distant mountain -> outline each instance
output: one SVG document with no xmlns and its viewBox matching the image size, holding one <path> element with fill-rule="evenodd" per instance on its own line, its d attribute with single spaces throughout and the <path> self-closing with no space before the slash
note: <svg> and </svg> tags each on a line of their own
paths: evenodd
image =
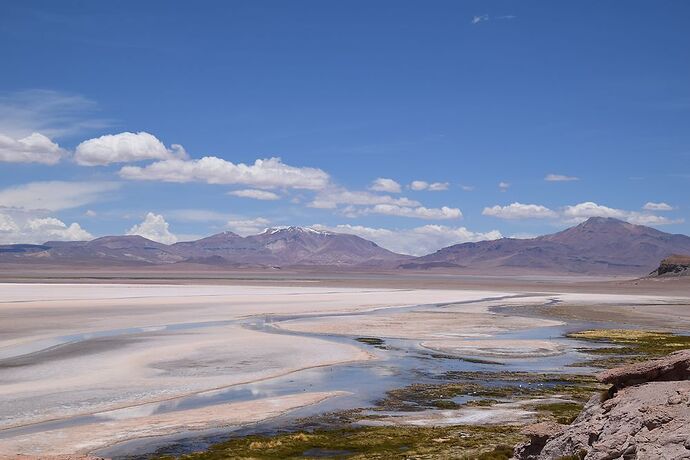
<svg viewBox="0 0 690 460">
<path fill-rule="evenodd" d="M 231 232 L 224 232 L 198 240 L 167 245 L 149 240 L 140 236 L 107 236 L 90 241 L 68 242 L 47 242 L 42 245 L 31 245 L 21 244 L 0 246 L 0 262 L 71 264 L 155 265 L 177 263 L 189 263 L 213 266 L 243 267 L 328 266 L 364 266 L 394 268 L 403 261 L 412 257 L 394 253 L 358 236 L 297 227 L 270 228 L 259 234 L 243 237 Z"/>
<path fill-rule="evenodd" d="M 401 264 L 401 268 L 421 269 L 455 265 L 476 273 L 522 273 L 531 272 L 595 274 L 647 274 L 657 266 L 660 260 L 675 253 L 690 253 L 690 237 L 665 233 L 649 227 L 632 224 L 612 218 L 593 217 L 578 225 L 557 233 L 529 239 L 502 238 L 497 240 L 458 244 L 444 248 L 434 253 Z"/>
<path fill-rule="evenodd" d="M 71 267 L 188 264 L 230 268 L 297 267 L 353 267 L 377 269 L 437 270 L 477 274 L 567 274 L 601 274 L 646 275 L 656 268 L 661 260 L 674 254 L 690 254 L 690 236 L 667 234 L 655 229 L 608 218 L 591 218 L 581 224 L 557 233 L 529 239 L 504 238 L 496 240 L 457 244 L 422 257 L 412 257 L 394 253 L 358 236 L 300 227 L 269 228 L 259 234 L 243 237 L 231 232 L 224 232 L 198 240 L 167 245 L 138 236 L 112 236 L 77 242 L 47 242 L 41 245 L 20 244 L 0 246 L 0 263 L 66 265 Z"/>
</svg>

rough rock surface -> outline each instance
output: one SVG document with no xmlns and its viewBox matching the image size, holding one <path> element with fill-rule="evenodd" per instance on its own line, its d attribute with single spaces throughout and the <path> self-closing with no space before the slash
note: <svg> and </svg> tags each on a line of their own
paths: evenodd
<svg viewBox="0 0 690 460">
<path fill-rule="evenodd" d="M 558 435 L 564 431 L 567 426 L 552 422 L 541 422 L 527 426 L 520 432 L 529 437 L 528 441 L 517 446 L 515 450 L 515 457 L 524 460 L 533 460 L 537 459 L 540 453 L 549 439 Z"/>
<path fill-rule="evenodd" d="M 525 434 L 530 435 L 531 441 L 515 448 L 515 458 L 522 460 L 555 460 L 565 458 L 579 458 L 587 460 L 605 460 L 652 459 L 669 460 L 690 459 L 690 383 L 688 370 L 690 366 L 690 350 L 684 350 L 659 359 L 606 371 L 598 376 L 602 381 L 615 384 L 618 389 L 610 399 L 603 400 L 602 395 L 594 395 L 585 406 L 578 418 L 560 434 L 548 435 L 548 430 L 532 426 L 535 436 L 531 436 L 529 427 Z M 540 434 L 550 436 L 546 442 Z"/>
<path fill-rule="evenodd" d="M 670 354 L 664 357 L 640 363 L 636 363 L 604 371 L 600 373 L 596 376 L 600 382 L 612 384 L 617 388 L 620 388 L 637 384 L 654 381 L 671 381 L 686 380 L 690 379 L 690 350 L 682 350 Z"/>
<path fill-rule="evenodd" d="M 682 382 L 654 382 L 622 389 L 613 398 L 601 403 L 598 395 L 593 396 L 581 414 L 565 432 L 549 440 L 537 458 L 554 460 L 569 455 L 577 455 L 586 451 L 585 460 L 621 459 L 666 459 L 671 460 L 690 459 L 690 381 Z"/>
</svg>

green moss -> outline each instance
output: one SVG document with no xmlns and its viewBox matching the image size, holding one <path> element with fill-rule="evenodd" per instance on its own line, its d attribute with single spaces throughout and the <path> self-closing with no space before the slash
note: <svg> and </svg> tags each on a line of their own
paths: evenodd
<svg viewBox="0 0 690 460">
<path fill-rule="evenodd" d="M 570 402 L 555 402 L 557 403 L 537 404 L 530 407 L 542 414 L 548 414 L 550 418 L 559 423 L 569 425 L 575 420 L 580 413 L 583 407 L 583 404 Z"/>
<path fill-rule="evenodd" d="M 355 341 L 372 346 L 379 349 L 385 350 L 389 349 L 384 340 L 376 337 L 359 337 L 354 339 L 357 340 Z"/>
<path fill-rule="evenodd" d="M 615 347 L 586 347 L 579 350 L 584 352 L 602 357 L 575 364 L 575 366 L 582 366 L 608 368 L 646 360 L 652 357 L 662 356 L 677 350 L 690 348 L 690 336 L 678 335 L 668 332 L 641 330 L 611 329 L 598 329 L 596 330 L 588 330 L 567 334 L 570 338 L 602 344 L 611 344 Z"/>
<path fill-rule="evenodd" d="M 462 406 L 459 405 L 459 404 L 454 401 L 445 399 L 440 400 L 432 401 L 431 404 L 434 407 L 440 409 L 445 409 L 447 410 L 452 409 L 456 409 Z"/>
<path fill-rule="evenodd" d="M 358 342 L 363 343 L 368 345 L 377 346 L 384 345 L 385 341 L 382 339 L 374 337 L 359 337 L 355 339 Z"/>
<path fill-rule="evenodd" d="M 514 400 L 549 397 L 559 397 L 584 403 L 595 393 L 606 388 L 590 376 L 548 374 L 544 375 L 521 373 L 487 373 L 483 374 L 463 374 L 469 381 L 432 384 L 416 384 L 389 391 L 384 399 L 377 403 L 377 410 L 419 411 L 436 408 L 451 408 L 452 399 L 461 396 L 470 396 L 474 398 L 463 405 L 473 406 L 490 406 L 502 400 Z M 495 381 L 497 384 L 487 384 L 486 381 Z"/>
<path fill-rule="evenodd" d="M 433 459 L 444 458 L 502 460 L 508 459 L 512 454 L 512 446 L 523 440 L 516 427 L 504 426 L 483 427 L 475 426 L 429 427 L 364 427 L 283 434 L 272 436 L 249 436 L 230 440 L 216 445 L 205 452 L 186 455 L 180 458 L 187 460 L 256 459 L 298 459 L 313 458 L 327 455 L 331 458 L 338 458 L 358 460 L 369 459 L 391 459 L 404 458 Z"/>
</svg>

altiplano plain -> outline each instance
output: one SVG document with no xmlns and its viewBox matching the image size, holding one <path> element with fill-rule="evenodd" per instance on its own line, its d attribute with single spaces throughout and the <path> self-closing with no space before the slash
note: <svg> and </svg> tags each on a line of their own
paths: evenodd
<svg viewBox="0 0 690 460">
<path fill-rule="evenodd" d="M 390 358 L 386 352 L 357 341 L 359 337 L 374 337 L 382 341 L 403 341 L 414 354 L 441 353 L 463 359 L 498 362 L 508 369 L 528 369 L 533 366 L 550 372 L 579 355 L 576 344 L 562 336 L 570 321 L 536 316 L 533 310 L 553 304 L 577 317 L 578 306 L 613 312 L 608 320 L 615 321 L 615 308 L 625 305 L 641 318 L 661 307 L 655 326 L 671 329 L 690 318 L 690 296 L 643 296 L 491 290 L 446 289 L 361 288 L 284 286 L 101 284 L 1 284 L 0 321 L 3 327 L 0 345 L 0 420 L 0 455 L 9 456 L 19 453 L 31 455 L 88 454 L 131 440 L 202 430 L 244 426 L 351 393 L 347 381 L 316 387 L 308 379 L 300 386 L 301 373 L 309 369 L 338 369 L 343 366 L 371 363 L 383 369 Z M 441 419 L 492 423 L 513 413 L 520 420 L 534 416 L 519 407 L 506 406 L 447 414 L 434 413 L 392 417 L 395 423 L 439 423 Z M 256 394 L 242 400 L 218 400 L 187 407 L 188 398 L 239 387 L 251 390 Z M 295 385 L 276 393 L 260 391 L 260 385 L 287 375 Z"/>
</svg>

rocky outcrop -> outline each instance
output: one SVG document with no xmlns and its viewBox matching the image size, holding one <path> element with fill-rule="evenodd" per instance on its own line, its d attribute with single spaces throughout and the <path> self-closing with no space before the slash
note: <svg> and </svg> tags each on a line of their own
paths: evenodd
<svg viewBox="0 0 690 460">
<path fill-rule="evenodd" d="M 657 277 L 688 276 L 690 276 L 690 256 L 682 255 L 673 255 L 662 260 L 658 268 L 650 274 L 650 276 Z"/>
<path fill-rule="evenodd" d="M 675 381 L 690 380 L 690 350 L 682 350 L 670 354 L 662 358 L 652 360 L 640 363 L 636 363 L 604 371 L 596 375 L 599 382 L 611 384 L 617 389 L 638 384 L 655 381 Z"/>
<path fill-rule="evenodd" d="M 578 458 L 587 460 L 640 459 L 690 459 L 690 382 L 689 378 L 690 360 L 690 350 L 684 350 L 659 359 L 606 371 L 597 376 L 600 381 L 614 384 L 608 395 L 594 395 L 574 422 L 559 433 L 550 435 L 545 442 L 542 436 L 531 436 L 529 426 L 526 433 L 532 439 L 528 445 L 517 446 L 514 458 L 522 460 L 553 460 L 565 458 Z M 548 430 L 532 427 L 535 434 L 548 435 Z"/>
</svg>

